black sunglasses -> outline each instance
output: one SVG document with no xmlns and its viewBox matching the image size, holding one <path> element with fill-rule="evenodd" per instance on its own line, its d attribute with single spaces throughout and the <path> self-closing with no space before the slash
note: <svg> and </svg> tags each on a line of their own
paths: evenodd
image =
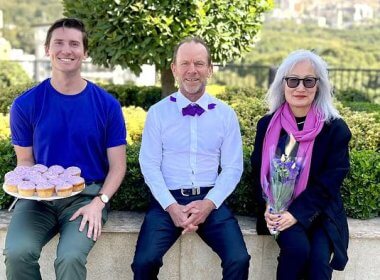
<svg viewBox="0 0 380 280">
<path fill-rule="evenodd" d="M 284 77 L 284 79 L 286 82 L 288 87 L 291 88 L 297 88 L 300 83 L 300 81 L 302 81 L 305 88 L 313 88 L 316 84 L 316 83 L 319 79 L 320 78 L 311 77 L 307 77 L 302 79 L 294 77 Z"/>
</svg>

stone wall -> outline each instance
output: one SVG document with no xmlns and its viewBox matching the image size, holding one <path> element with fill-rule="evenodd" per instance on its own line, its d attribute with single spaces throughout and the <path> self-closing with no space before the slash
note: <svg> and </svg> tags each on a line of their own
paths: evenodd
<svg viewBox="0 0 380 280">
<path fill-rule="evenodd" d="M 110 280 L 127 279 L 134 279 L 130 267 L 133 257 L 138 234 L 144 215 L 140 213 L 130 212 L 112 212 L 100 238 L 88 258 L 88 280 L 106 279 Z M 212 280 L 221 279 L 221 271 L 219 258 L 197 235 L 192 233 L 182 236 L 169 251 L 164 259 L 164 265 L 159 274 L 159 279 L 170 280 Z M 375 280 L 380 279 L 380 218 L 362 221 L 350 219 L 350 239 L 349 256 L 350 260 L 344 272 L 334 272 L 333 280 Z M 250 279 L 261 280 L 275 280 L 276 258 L 279 251 L 277 245 L 271 236 L 257 236 L 255 229 L 255 219 L 247 217 L 238 217 L 239 222 L 251 257 L 250 274 Z M 55 280 L 53 264 L 55 257 L 55 249 L 59 238 L 56 237 L 44 248 L 40 262 L 42 275 L 44 280 Z M 7 228 L 11 214 L 0 210 L 0 243 L 4 244 Z M 4 258 L 1 253 L 0 260 L 0 279 L 6 279 L 5 272 Z"/>
</svg>

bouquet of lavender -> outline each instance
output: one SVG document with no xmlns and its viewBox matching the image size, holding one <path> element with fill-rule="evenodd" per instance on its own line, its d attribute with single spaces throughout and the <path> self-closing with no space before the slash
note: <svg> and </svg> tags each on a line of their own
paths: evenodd
<svg viewBox="0 0 380 280">
<path fill-rule="evenodd" d="M 282 154 L 281 157 L 277 156 L 273 157 L 270 164 L 270 188 L 271 196 L 266 198 L 269 204 L 271 213 L 280 213 L 286 211 L 292 200 L 296 182 L 300 171 L 302 161 L 300 157 L 293 157 L 289 155 L 296 144 L 295 140 L 291 134 L 290 137 L 290 142 L 287 146 L 285 150 L 285 154 Z M 277 237 L 279 233 L 277 230 L 270 230 L 271 234 Z"/>
</svg>

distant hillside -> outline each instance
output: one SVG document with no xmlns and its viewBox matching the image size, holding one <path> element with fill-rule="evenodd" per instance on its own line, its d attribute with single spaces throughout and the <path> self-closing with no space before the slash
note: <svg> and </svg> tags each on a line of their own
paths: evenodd
<svg viewBox="0 0 380 280">
<path fill-rule="evenodd" d="M 320 55 L 333 67 L 372 68 L 380 69 L 380 54 L 379 50 L 380 40 L 380 23 L 365 26 L 361 26 L 343 30 L 327 29 L 304 24 L 300 25 L 290 22 L 272 22 L 264 23 L 260 36 L 260 40 L 251 52 L 244 56 L 242 62 L 267 65 L 278 65 L 286 56 L 290 52 L 299 48 L 314 50 Z"/>
<path fill-rule="evenodd" d="M 10 0 L 0 0 L 0 8 L 3 12 L 4 23 L 3 36 L 11 42 L 12 47 L 16 48 L 20 48 L 29 53 L 34 53 L 34 42 L 32 25 L 50 22 L 62 17 L 63 8 L 61 2 L 56 0 L 18 0 L 14 1 Z"/>
</svg>

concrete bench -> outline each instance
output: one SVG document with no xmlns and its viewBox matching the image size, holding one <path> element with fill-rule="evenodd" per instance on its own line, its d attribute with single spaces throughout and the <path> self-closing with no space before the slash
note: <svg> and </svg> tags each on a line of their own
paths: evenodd
<svg viewBox="0 0 380 280">
<path fill-rule="evenodd" d="M 130 267 L 133 257 L 138 234 L 144 215 L 143 213 L 129 212 L 114 212 L 110 213 L 109 220 L 103 230 L 103 234 L 89 255 L 87 267 L 89 280 L 106 279 L 112 280 L 125 279 L 134 279 Z M 166 255 L 164 259 L 164 265 L 159 274 L 159 279 L 170 280 L 204 280 L 221 279 L 221 271 L 219 257 L 195 234 L 186 234 L 179 239 Z M 368 220 L 349 220 L 350 232 L 349 263 L 344 272 L 334 272 L 333 280 L 353 279 L 360 280 L 375 280 L 380 279 L 380 218 Z M 254 218 L 238 216 L 238 219 L 251 257 L 250 274 L 250 279 L 261 280 L 274 280 L 277 263 L 276 259 L 279 251 L 277 245 L 271 236 L 257 236 L 255 229 L 255 222 Z M 55 237 L 44 249 L 40 261 L 42 275 L 44 280 L 55 280 L 53 264 L 58 237 Z M 12 214 L 2 210 L 0 214 L 0 243 L 4 244 L 7 228 Z M 0 279 L 6 279 L 5 272 L 4 258 L 1 253 L 0 268 Z"/>
</svg>

